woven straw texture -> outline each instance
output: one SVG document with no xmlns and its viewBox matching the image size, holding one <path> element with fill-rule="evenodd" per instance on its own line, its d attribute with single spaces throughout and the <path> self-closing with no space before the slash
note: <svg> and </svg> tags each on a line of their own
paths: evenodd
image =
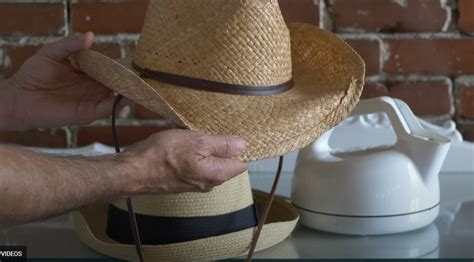
<svg viewBox="0 0 474 262">
<path fill-rule="evenodd" d="M 209 80 L 226 83 L 261 86 L 278 84 L 288 81 L 291 77 L 290 35 L 282 17 L 277 1 L 273 0 L 244 1 L 238 0 L 228 0 L 224 1 L 208 0 L 193 1 L 185 0 L 156 0 L 149 3 L 146 19 L 143 27 L 134 58 L 135 63 L 144 68 Z"/>
<path fill-rule="evenodd" d="M 138 214 L 173 217 L 184 217 L 215 216 L 230 213 L 247 207 L 253 204 L 253 199 L 248 172 L 246 172 L 235 177 L 219 186 L 214 187 L 210 192 L 203 193 L 197 192 L 173 194 L 158 194 L 144 195 L 132 197 L 134 212 Z M 115 206 L 123 210 L 127 210 L 126 202 L 122 200 L 114 203 Z"/>
<path fill-rule="evenodd" d="M 292 73 L 295 85 L 292 89 L 282 94 L 271 96 L 244 96 L 202 91 L 165 84 L 149 79 L 141 79 L 135 72 L 115 61 L 98 53 L 88 50 L 80 52 L 74 58 L 77 67 L 106 86 L 153 111 L 157 112 L 174 121 L 191 129 L 211 134 L 234 134 L 244 137 L 247 141 L 247 148 L 240 158 L 245 161 L 249 161 L 282 155 L 305 146 L 342 120 L 355 107 L 363 88 L 365 66 L 359 55 L 343 41 L 330 33 L 313 26 L 299 23 L 288 25 L 291 39 Z M 215 73 L 225 74 L 226 70 Z M 244 1 L 249 3 L 259 1 Z M 259 49 L 252 52 L 258 53 Z M 150 17 L 150 11 L 146 17 Z M 199 53 L 197 48 L 194 52 Z"/>
<path fill-rule="evenodd" d="M 200 261 L 221 259 L 239 256 L 247 253 L 253 234 L 255 228 L 248 229 L 228 234 L 180 243 L 164 245 L 143 245 L 143 253 L 146 261 Z M 133 245 L 124 245 L 116 242 L 108 237 L 105 232 L 107 216 L 107 205 L 99 205 L 86 208 L 74 213 L 74 223 L 76 231 L 81 241 L 93 249 L 99 252 L 112 257 L 128 260 L 138 260 L 135 249 Z M 261 233 L 256 250 L 261 250 L 267 248 L 276 244 L 288 237 L 295 227 L 299 217 L 296 209 L 283 199 L 276 197 L 273 202 L 271 209 Z M 254 190 L 254 198 L 261 206 L 268 202 L 268 194 Z"/>
</svg>

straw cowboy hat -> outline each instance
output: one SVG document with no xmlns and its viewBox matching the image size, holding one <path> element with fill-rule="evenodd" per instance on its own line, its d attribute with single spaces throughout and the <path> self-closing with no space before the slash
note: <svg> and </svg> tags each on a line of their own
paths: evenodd
<svg viewBox="0 0 474 262">
<path fill-rule="evenodd" d="M 73 64 L 80 70 L 125 97 L 190 129 L 212 134 L 235 134 L 247 139 L 247 149 L 240 158 L 245 161 L 274 157 L 304 146 L 335 125 L 353 109 L 362 91 L 365 67 L 359 55 L 344 42 L 330 33 L 308 24 L 285 24 L 277 0 L 152 0 L 149 4 L 144 25 L 132 61 L 117 61 L 93 51 L 85 50 L 72 57 Z M 289 236 L 299 218 L 296 209 L 283 199 L 276 197 L 271 206 L 274 190 L 269 194 L 251 190 L 248 174 L 244 173 L 207 193 L 162 194 L 133 197 L 143 254 L 146 259 L 159 260 L 201 260 L 225 258 L 241 255 L 249 250 L 250 258 L 256 242 L 256 250 L 272 246 Z M 124 259 L 137 259 L 124 201 L 109 205 L 99 205 L 85 208 L 75 213 L 74 223 L 79 236 L 84 243 L 103 254 Z M 263 203 L 267 203 L 260 220 L 256 208 Z M 137 251 L 141 246 L 135 241 Z"/>
<path fill-rule="evenodd" d="M 267 202 L 268 194 L 258 191 L 252 192 L 250 185 L 248 173 L 246 172 L 215 188 L 210 192 L 204 193 L 157 194 L 132 197 L 139 227 L 145 261 L 163 261 L 182 260 L 193 261 L 218 259 L 244 255 L 248 250 L 258 218 L 257 208 Z M 75 229 L 81 241 L 93 249 L 108 256 L 129 260 L 137 260 L 137 256 L 131 235 L 125 201 L 121 200 L 110 206 L 106 204 L 89 207 L 75 213 L 74 218 Z M 287 238 L 295 226 L 299 217 L 296 209 L 285 200 L 277 197 L 274 200 L 258 242 L 257 251 L 276 244 Z"/>
<path fill-rule="evenodd" d="M 247 139 L 247 148 L 240 159 L 249 161 L 277 156 L 305 146 L 336 124 L 351 111 L 358 101 L 363 87 L 365 66 L 359 55 L 343 41 L 330 33 L 308 24 L 285 24 L 277 0 L 152 0 L 149 4 L 143 28 L 132 61 L 120 63 L 91 50 L 82 51 L 72 59 L 76 67 L 106 86 L 129 99 L 190 129 L 212 134 L 235 134 Z"/>
</svg>

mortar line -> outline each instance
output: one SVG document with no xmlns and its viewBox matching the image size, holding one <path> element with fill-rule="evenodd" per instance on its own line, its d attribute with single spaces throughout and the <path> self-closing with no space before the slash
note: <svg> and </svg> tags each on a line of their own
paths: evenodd
<svg viewBox="0 0 474 262">
<path fill-rule="evenodd" d="M 342 38 L 349 39 L 370 39 L 376 37 L 378 37 L 384 40 L 391 40 L 414 39 L 425 39 L 429 40 L 434 39 L 432 40 L 441 39 L 474 39 L 474 36 L 462 34 L 461 32 L 433 32 L 411 33 L 398 33 L 390 34 L 386 33 L 370 32 L 352 33 L 340 32 L 335 32 L 336 35 Z"/>
<path fill-rule="evenodd" d="M 66 10 L 66 18 L 67 28 L 68 30 L 67 35 L 69 35 L 73 33 L 72 28 L 72 22 L 71 8 L 71 4 L 70 0 L 65 0 L 66 7 L 65 12 Z"/>
</svg>

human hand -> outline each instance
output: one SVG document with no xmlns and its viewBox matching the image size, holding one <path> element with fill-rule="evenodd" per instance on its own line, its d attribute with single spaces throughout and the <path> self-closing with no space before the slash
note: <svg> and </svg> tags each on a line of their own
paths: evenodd
<svg viewBox="0 0 474 262">
<path fill-rule="evenodd" d="M 187 130 L 172 129 L 155 134 L 146 139 L 128 148 L 116 156 L 120 163 L 119 168 L 125 170 L 128 186 L 134 187 L 128 192 L 137 193 L 188 192 L 209 191 L 214 187 L 243 172 L 248 168 L 247 164 L 232 158 L 239 155 L 244 151 L 246 144 L 244 139 L 234 136 L 213 136 Z"/>
<path fill-rule="evenodd" d="M 93 79 L 75 69 L 67 58 L 80 50 L 88 49 L 94 43 L 94 34 L 90 32 L 85 34 L 67 37 L 55 42 L 46 45 L 24 63 L 16 74 L 9 79 L 12 90 L 12 114 L 18 123 L 11 125 L 18 129 L 45 128 L 86 124 L 98 119 L 109 115 L 114 101 L 113 92 Z M 121 107 L 126 106 L 126 101 L 122 101 Z"/>
</svg>

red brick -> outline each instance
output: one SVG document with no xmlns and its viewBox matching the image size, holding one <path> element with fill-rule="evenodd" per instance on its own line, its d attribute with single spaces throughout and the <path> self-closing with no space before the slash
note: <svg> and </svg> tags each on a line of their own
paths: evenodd
<svg viewBox="0 0 474 262">
<path fill-rule="evenodd" d="M 459 88 L 459 101 L 458 116 L 464 119 L 469 119 L 474 120 L 474 86 L 463 86 Z"/>
<path fill-rule="evenodd" d="M 365 99 L 383 96 L 388 96 L 400 99 L 407 103 L 416 115 L 425 116 L 436 116 L 449 114 L 451 109 L 451 98 L 449 85 L 443 81 L 431 81 L 427 82 L 409 82 L 387 83 L 382 83 L 378 82 L 374 83 L 366 83 L 362 94 L 361 98 Z"/>
<path fill-rule="evenodd" d="M 315 4 L 313 0 L 279 0 L 279 4 L 284 18 L 287 23 L 292 22 L 299 22 L 317 25 L 319 24 L 319 6 Z"/>
<path fill-rule="evenodd" d="M 4 56 L 8 59 L 5 59 L 9 61 L 9 64 L 7 64 L 6 72 L 6 76 L 10 76 L 16 72 L 27 59 L 36 53 L 39 48 L 41 48 L 41 46 L 7 46 L 6 48 L 5 46 Z"/>
<path fill-rule="evenodd" d="M 380 43 L 376 40 L 346 40 L 357 52 L 363 59 L 365 63 L 366 67 L 366 74 L 371 75 L 380 74 Z"/>
<path fill-rule="evenodd" d="M 458 26 L 462 32 L 474 32 L 474 1 L 472 0 L 459 0 L 458 3 L 459 15 Z"/>
<path fill-rule="evenodd" d="M 441 7 L 440 0 L 412 0 L 406 1 L 407 6 L 405 7 L 393 0 L 333 0 L 334 4 L 330 8 L 336 30 L 341 31 L 353 29 L 370 32 L 434 32 L 441 31 L 447 19 L 447 11 Z"/>
<path fill-rule="evenodd" d="M 0 3 L 0 35 L 7 35 L 15 33 L 22 33 L 35 35 L 56 34 L 60 33 L 65 25 L 65 6 L 62 4 L 40 3 Z"/>
<path fill-rule="evenodd" d="M 385 96 L 389 96 L 389 92 L 387 87 L 382 83 L 366 83 L 364 87 L 363 94 L 362 92 L 361 98 L 364 99 L 372 98 L 376 97 Z"/>
<path fill-rule="evenodd" d="M 474 124 L 458 124 L 457 127 L 460 131 L 464 139 L 465 140 L 474 142 Z"/>
<path fill-rule="evenodd" d="M 166 127 L 154 126 L 117 126 L 117 132 L 120 145 L 123 146 L 129 145 L 145 139 L 154 133 L 168 129 L 170 129 Z M 88 127 L 83 127 L 78 130 L 77 137 L 77 145 L 82 146 L 90 144 L 95 142 L 99 142 L 108 145 L 113 145 L 111 126 L 90 126 Z"/>
<path fill-rule="evenodd" d="M 76 3 L 73 3 L 71 8 L 72 20 L 72 30 L 74 31 L 81 32 L 92 31 L 98 34 L 113 34 L 122 32 L 127 33 L 137 33 L 141 31 L 148 2 L 144 0 L 130 1 L 103 2 L 80 0 Z"/>
<path fill-rule="evenodd" d="M 450 89 L 448 83 L 441 81 L 430 81 L 428 82 L 409 82 L 395 83 L 389 86 L 390 94 L 391 97 L 398 98 L 406 102 L 416 115 L 425 116 L 436 116 L 449 114 L 451 109 L 451 104 Z"/>
<path fill-rule="evenodd" d="M 20 145 L 38 147 L 43 147 L 62 148 L 67 147 L 67 139 L 65 131 L 60 129 L 54 130 L 42 130 L 44 131 L 37 130 L 33 130 L 21 132 L 10 131 L 8 132 L 0 132 L 0 143 L 16 144 Z"/>
<path fill-rule="evenodd" d="M 410 40 L 388 40 L 390 57 L 384 66 L 384 70 L 388 73 L 399 74 L 440 74 L 449 75 L 474 74 L 474 39 L 414 39 Z"/>
<path fill-rule="evenodd" d="M 143 119 L 162 119 L 164 118 L 160 115 L 149 110 L 142 106 L 138 104 L 134 104 L 134 115 L 136 118 Z"/>
<path fill-rule="evenodd" d="M 100 44 L 95 44 L 90 48 L 107 56 L 115 59 L 120 58 L 121 58 L 121 48 L 119 44 L 113 43 L 98 43 Z"/>
</svg>

